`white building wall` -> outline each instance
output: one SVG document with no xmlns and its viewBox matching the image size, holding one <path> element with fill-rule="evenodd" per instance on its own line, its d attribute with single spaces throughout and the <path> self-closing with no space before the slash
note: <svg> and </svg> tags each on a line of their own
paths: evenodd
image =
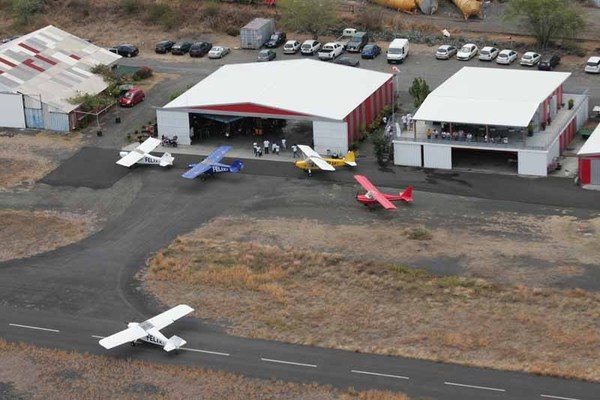
<svg viewBox="0 0 600 400">
<path fill-rule="evenodd" d="M 21 94 L 11 93 L 0 93 L 0 126 L 12 128 L 26 128 L 23 102 Z"/>
<path fill-rule="evenodd" d="M 589 98 L 590 97 L 586 96 L 585 97 L 576 113 L 576 121 L 577 131 L 582 128 L 584 124 L 585 124 L 589 117 Z"/>
<path fill-rule="evenodd" d="M 518 153 L 518 175 L 541 176 L 547 176 L 547 171 L 549 152 L 545 151 L 520 150 Z"/>
<path fill-rule="evenodd" d="M 423 166 L 426 168 L 452 169 L 452 147 L 445 145 L 423 144 Z"/>
<path fill-rule="evenodd" d="M 163 109 L 157 109 L 156 113 L 157 117 L 158 132 L 159 136 L 163 135 L 170 138 L 177 136 L 178 138 L 178 144 L 188 145 L 191 144 L 190 133 L 189 116 L 188 112 L 180 111 L 170 111 Z"/>
<path fill-rule="evenodd" d="M 348 141 L 348 126 L 346 122 L 335 122 L 313 121 L 313 132 L 314 150 L 321 155 L 336 153 L 343 155 L 347 153 L 349 144 Z"/>
<path fill-rule="evenodd" d="M 404 166 L 411 166 L 422 167 L 422 145 L 420 144 L 409 142 L 395 141 L 393 142 L 394 148 L 394 164 Z"/>
</svg>

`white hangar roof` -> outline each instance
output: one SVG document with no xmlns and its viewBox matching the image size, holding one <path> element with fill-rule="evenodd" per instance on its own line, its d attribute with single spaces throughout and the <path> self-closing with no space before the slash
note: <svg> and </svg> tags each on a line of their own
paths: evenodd
<svg viewBox="0 0 600 400">
<path fill-rule="evenodd" d="M 430 93 L 413 118 L 419 120 L 515 127 L 523 127 L 528 126 L 540 104 L 547 98 L 562 84 L 566 81 L 571 74 L 563 72 L 529 71 L 514 69 L 464 67 Z"/>
<path fill-rule="evenodd" d="M 600 124 L 598 124 L 595 129 L 580 149 L 577 154 L 579 156 L 596 156 L 600 155 Z"/>
<path fill-rule="evenodd" d="M 277 114 L 290 116 L 299 115 L 334 120 L 342 120 L 379 88 L 392 78 L 392 74 L 371 71 L 317 60 L 305 59 L 297 60 L 245 63 L 225 65 L 178 97 L 166 105 L 162 109 L 199 109 L 230 114 L 250 112 L 258 112 L 262 109 L 268 109 Z"/>
<path fill-rule="evenodd" d="M 107 84 L 102 77 L 89 72 L 92 67 L 98 64 L 109 64 L 122 57 L 50 25 L 0 45 L 0 91 L 18 92 L 40 98 L 42 102 L 64 112 L 69 112 L 78 106 L 66 101 L 78 92 L 96 94 L 107 88 Z"/>
</svg>

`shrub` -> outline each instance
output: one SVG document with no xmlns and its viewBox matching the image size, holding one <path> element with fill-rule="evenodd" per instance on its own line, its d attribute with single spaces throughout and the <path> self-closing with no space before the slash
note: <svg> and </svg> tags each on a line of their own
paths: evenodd
<svg viewBox="0 0 600 400">
<path fill-rule="evenodd" d="M 416 228 L 412 228 L 406 229 L 404 233 L 406 237 L 412 240 L 417 240 L 422 241 L 427 240 L 431 240 L 433 237 L 430 231 L 423 227 L 418 227 Z"/>
<path fill-rule="evenodd" d="M 225 29 L 225 32 L 227 35 L 235 37 L 239 35 L 239 29 L 235 28 L 237 27 L 230 26 Z"/>
<path fill-rule="evenodd" d="M 175 25 L 176 21 L 176 17 L 174 12 L 171 7 L 167 4 L 153 4 L 148 8 L 148 12 L 147 16 L 149 21 L 153 23 L 160 24 L 163 28 L 167 30 L 172 29 Z"/>
<path fill-rule="evenodd" d="M 568 108 L 569 110 L 573 109 L 574 105 L 574 101 L 573 99 L 569 99 L 568 104 Z"/>
<path fill-rule="evenodd" d="M 25 25 L 29 23 L 32 17 L 37 14 L 43 12 L 44 0 L 12 0 L 12 10 L 16 19 L 17 23 L 21 25 Z"/>
<path fill-rule="evenodd" d="M 150 67 L 144 66 L 142 66 L 133 74 L 132 79 L 136 81 L 147 79 L 153 76 L 153 71 Z"/>
<path fill-rule="evenodd" d="M 139 5 L 138 0 L 122 0 L 121 5 L 124 10 L 128 13 L 133 14 L 137 13 L 139 10 Z"/>
</svg>

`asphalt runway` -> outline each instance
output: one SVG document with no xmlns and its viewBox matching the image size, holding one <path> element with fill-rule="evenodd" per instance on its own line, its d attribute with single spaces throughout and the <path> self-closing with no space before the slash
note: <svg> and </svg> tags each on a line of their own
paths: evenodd
<svg viewBox="0 0 600 400">
<path fill-rule="evenodd" d="M 124 328 L 127 321 L 142 321 L 164 310 L 153 298 L 145 294 L 134 276 L 152 253 L 167 245 L 178 235 L 188 232 L 217 216 L 295 217 L 316 219 L 332 223 L 358 223 L 389 218 L 389 214 L 365 211 L 354 201 L 351 171 L 307 177 L 292 166 L 248 160 L 246 167 L 241 174 L 224 174 L 205 181 L 180 179 L 188 159 L 197 161 L 197 156 L 181 157 L 172 169 L 142 167 L 115 173 L 111 169 L 115 161 L 115 153 L 86 149 L 54 171 L 52 185 L 64 188 L 65 197 L 74 195 L 70 187 L 77 184 L 89 187 L 95 170 L 105 186 L 127 175 L 127 182 L 141 186 L 121 214 L 110 219 L 101 231 L 75 244 L 33 257 L 0 264 L 0 336 L 7 340 L 100 354 L 108 354 L 97 344 L 98 339 Z M 187 349 L 174 356 L 149 345 L 133 347 L 121 346 L 107 353 L 116 357 L 195 366 L 235 372 L 254 377 L 329 384 L 342 388 L 353 387 L 359 389 L 376 388 L 402 391 L 413 397 L 437 399 L 595 399 L 600 391 L 598 384 L 394 357 L 390 357 L 234 337 L 225 334 L 218 327 L 187 318 L 164 330 L 165 335 L 177 334 L 188 341 Z M 555 207 L 526 203 L 454 197 L 457 201 L 451 210 L 457 213 L 504 209 L 543 215 L 557 212 Z M 404 209 L 392 218 L 407 218 L 423 210 L 444 209 L 450 196 L 417 192 L 414 207 Z M 451 188 L 457 187 L 470 193 L 479 193 L 477 181 L 464 183 L 437 175 L 436 181 L 422 184 Z M 384 172 L 373 176 L 374 182 L 391 182 L 390 187 L 398 187 L 398 176 Z M 96 159 L 95 168 L 86 168 L 86 160 Z M 569 209 L 571 213 L 592 214 L 588 211 Z"/>
</svg>

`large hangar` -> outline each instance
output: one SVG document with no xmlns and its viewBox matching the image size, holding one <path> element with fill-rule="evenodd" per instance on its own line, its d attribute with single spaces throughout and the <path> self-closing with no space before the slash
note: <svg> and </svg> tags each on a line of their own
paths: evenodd
<svg viewBox="0 0 600 400">
<path fill-rule="evenodd" d="M 351 145 L 359 140 L 360 132 L 364 130 L 386 105 L 393 105 L 393 75 L 308 59 L 300 60 L 225 65 L 178 97 L 161 108 L 157 109 L 157 121 L 159 134 L 170 137 L 177 136 L 179 144 L 190 144 L 190 115 L 195 114 L 236 117 L 248 117 L 312 121 L 314 149 L 322 154 L 328 152 L 345 153 Z"/>
</svg>

